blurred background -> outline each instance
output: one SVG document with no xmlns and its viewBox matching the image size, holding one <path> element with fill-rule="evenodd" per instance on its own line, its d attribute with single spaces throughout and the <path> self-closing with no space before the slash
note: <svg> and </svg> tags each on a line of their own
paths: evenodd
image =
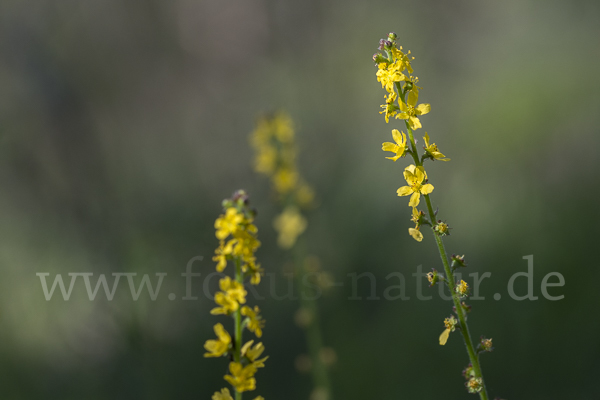
<svg viewBox="0 0 600 400">
<path fill-rule="evenodd" d="M 214 303 L 201 296 L 201 284 L 193 283 L 197 301 L 181 301 L 186 285 L 180 276 L 191 257 L 204 256 L 193 268 L 204 276 L 214 270 L 214 220 L 221 211 L 220 202 L 236 189 L 245 187 L 259 213 L 256 221 L 263 244 L 257 255 L 264 268 L 276 276 L 257 288 L 267 298 L 257 301 L 268 321 L 262 340 L 271 359 L 258 375 L 258 389 L 243 398 L 309 399 L 311 378 L 295 371 L 294 359 L 306 351 L 303 333 L 293 324 L 297 301 L 269 299 L 270 285 L 284 293 L 286 256 L 278 249 L 271 221 L 278 211 L 266 180 L 253 172 L 248 137 L 260 112 L 287 109 L 296 124 L 302 174 L 315 187 L 319 206 L 310 212 L 305 244 L 343 286 L 333 288 L 320 301 L 325 342 L 336 350 L 337 362 L 331 369 L 335 399 L 468 398 L 460 371 L 469 363 L 459 335 L 453 334 L 444 348 L 437 343 L 451 305 L 438 298 L 418 302 L 413 274 L 419 264 L 425 271 L 441 267 L 432 236 L 419 243 L 408 237 L 410 210 L 396 195 L 407 160 L 387 161 L 380 145 L 402 121 L 386 123 L 378 111 L 384 97 L 371 59 L 380 38 L 395 30 L 401 44 L 417 58 L 412 64 L 423 88 L 419 100 L 433 105 L 416 137 L 428 133 L 452 162 L 429 164 L 434 204 L 453 230 L 445 245 L 450 253 L 466 254 L 470 272 L 492 272 L 479 289 L 486 300 L 473 303 L 470 325 L 473 337 L 492 336 L 496 350 L 481 359 L 490 395 L 506 399 L 599 398 L 600 352 L 597 283 L 600 278 L 595 249 L 598 232 L 600 89 L 600 4 L 596 1 L 363 1 L 352 0 L 279 2 L 268 0 L 85 1 L 44 1 L 4 0 L 0 5 L 0 261 L 0 393 L 6 399 L 207 399 L 225 384 L 226 360 L 203 359 L 205 342 L 219 318 L 208 314 Z M 134 302 L 124 282 L 111 302 L 101 293 L 90 302 L 80 280 L 67 302 L 57 293 L 46 302 L 37 272 L 58 273 L 91 272 L 97 275 L 117 272 L 168 273 L 156 302 L 145 293 Z M 353 300 L 348 273 L 373 272 L 379 296 L 398 280 L 384 279 L 395 270 L 407 276 L 407 301 L 368 300 L 370 283 L 362 280 L 358 288 L 363 300 Z M 510 276 L 528 268 L 523 256 L 534 254 L 534 301 L 512 301 L 505 290 Z M 566 295 L 562 301 L 547 301 L 540 294 L 542 276 L 557 271 L 565 277 L 565 287 L 549 289 L 551 295 Z M 526 279 L 518 278 L 517 294 L 526 293 Z"/>
</svg>

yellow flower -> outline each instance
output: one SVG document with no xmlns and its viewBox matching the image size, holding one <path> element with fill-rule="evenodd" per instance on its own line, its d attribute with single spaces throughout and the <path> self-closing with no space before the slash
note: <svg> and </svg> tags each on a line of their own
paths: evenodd
<svg viewBox="0 0 600 400">
<path fill-rule="evenodd" d="M 454 316 L 450 316 L 452 317 L 447 318 L 444 320 L 444 324 L 446 328 L 442 333 L 439 338 L 439 341 L 440 345 L 445 345 L 448 339 L 450 333 L 455 331 L 458 322 Z"/>
<path fill-rule="evenodd" d="M 215 315 L 222 314 L 228 315 L 236 311 L 239 307 L 240 303 L 245 304 L 245 297 L 247 293 L 242 284 L 233 280 L 228 275 L 225 278 L 221 279 L 219 283 L 222 291 L 215 294 L 215 302 L 222 307 L 217 307 L 211 310 L 211 314 Z"/>
<path fill-rule="evenodd" d="M 423 235 L 420 231 L 419 228 L 409 228 L 408 230 L 410 235 L 417 241 L 420 242 L 423 240 Z"/>
<path fill-rule="evenodd" d="M 382 85 L 382 88 L 384 88 L 390 93 L 394 93 L 394 85 L 396 82 L 400 82 L 406 79 L 406 76 L 402 72 L 404 69 L 404 63 L 400 60 L 396 61 L 388 64 L 384 63 L 379 64 L 379 68 L 376 74 L 378 83 L 379 81 Z"/>
<path fill-rule="evenodd" d="M 380 112 L 380 114 L 384 114 L 385 112 L 385 119 L 387 124 L 389 121 L 389 117 L 391 116 L 395 116 L 397 113 L 399 109 L 397 105 L 395 103 L 397 95 L 394 91 L 393 93 L 388 94 L 388 97 L 384 96 L 386 103 L 387 104 L 383 105 L 379 106 L 384 109 L 384 110 Z"/>
<path fill-rule="evenodd" d="M 256 285 L 260 283 L 262 274 L 263 276 L 264 270 L 260 266 L 260 264 L 256 264 L 254 256 L 252 258 L 245 260 L 247 263 L 242 266 L 242 271 L 245 273 L 250 272 L 250 282 L 252 285 Z"/>
<path fill-rule="evenodd" d="M 409 49 L 408 54 L 404 54 L 401 50 L 402 46 L 399 48 L 393 47 L 392 46 L 391 51 L 393 58 L 395 61 L 400 60 L 403 64 L 403 69 L 407 70 L 409 74 L 412 74 L 413 72 L 408 55 L 411 53 Z"/>
<path fill-rule="evenodd" d="M 415 223 L 415 228 L 409 228 L 409 233 L 413 238 L 419 242 L 423 241 L 423 235 L 420 231 L 419 229 L 422 215 L 423 215 L 421 211 L 417 210 L 417 208 L 413 206 L 411 221 Z"/>
<path fill-rule="evenodd" d="M 299 205 L 304 207 L 311 205 L 314 199 L 315 194 L 312 188 L 306 183 L 302 182 L 298 187 L 296 191 L 296 199 Z"/>
<path fill-rule="evenodd" d="M 302 216 L 297 208 L 293 206 L 289 206 L 274 220 L 273 225 L 275 229 L 279 233 L 278 240 L 278 245 L 284 249 L 289 249 L 294 246 L 298 236 L 304 232 L 307 226 L 307 220 Z"/>
<path fill-rule="evenodd" d="M 255 171 L 268 175 L 272 174 L 275 170 L 276 162 L 277 158 L 277 154 L 275 149 L 269 145 L 265 145 L 260 147 L 257 153 L 255 161 Z"/>
<path fill-rule="evenodd" d="M 241 314 L 248 317 L 248 321 L 247 326 L 248 330 L 255 333 L 257 337 L 261 338 L 262 334 L 262 329 L 264 326 L 265 322 L 259 314 L 260 311 L 258 306 L 255 306 L 254 309 L 247 306 L 243 306 L 241 310 Z"/>
<path fill-rule="evenodd" d="M 273 177 L 273 183 L 278 193 L 284 194 L 288 192 L 294 188 L 297 182 L 299 177 L 297 172 L 290 168 L 282 168 L 277 171 Z"/>
<path fill-rule="evenodd" d="M 386 142 L 382 143 L 382 151 L 389 151 L 395 153 L 395 156 L 391 157 L 385 157 L 394 161 L 395 161 L 399 158 L 405 155 L 407 140 L 406 136 L 404 132 L 400 133 L 397 129 L 393 129 L 392 134 L 393 138 L 396 143 Z"/>
<path fill-rule="evenodd" d="M 397 191 L 398 196 L 406 196 L 411 195 L 409 206 L 414 207 L 418 206 L 421 194 L 426 195 L 431 193 L 434 189 L 433 185 L 429 184 L 423 184 L 423 181 L 427 180 L 427 175 L 422 166 L 417 167 L 414 165 L 409 165 L 404 171 L 404 177 L 409 186 L 400 187 Z"/>
<path fill-rule="evenodd" d="M 223 388 L 220 393 L 218 392 L 214 392 L 216 393 L 212 396 L 212 400 L 234 400 L 229 391 L 227 388 Z"/>
<path fill-rule="evenodd" d="M 233 247 L 232 251 L 232 255 L 240 257 L 245 260 L 251 259 L 256 249 L 260 246 L 260 242 L 251 234 L 249 232 L 254 225 L 248 225 L 248 231 L 238 230 L 235 235 L 235 239 L 231 241 Z"/>
<path fill-rule="evenodd" d="M 446 161 L 450 161 L 450 159 L 445 157 L 438 149 L 435 143 L 429 144 L 430 138 L 426 131 L 424 138 L 425 144 L 425 150 L 432 156 L 434 160 Z"/>
<path fill-rule="evenodd" d="M 456 285 L 455 292 L 461 297 L 465 297 L 468 295 L 469 291 L 469 287 L 467 283 L 463 280 L 461 280 L 459 284 Z"/>
<path fill-rule="evenodd" d="M 227 257 L 231 255 L 232 251 L 232 245 L 235 240 L 230 240 L 225 246 L 224 241 L 221 241 L 219 247 L 215 251 L 215 256 L 211 259 L 217 263 L 216 270 L 221 273 L 225 268 L 227 264 Z"/>
<path fill-rule="evenodd" d="M 421 123 L 417 116 L 422 115 L 429 113 L 431 108 L 429 104 L 421 104 L 417 106 L 416 105 L 418 98 L 418 94 L 414 91 L 409 92 L 406 104 L 401 101 L 399 105 L 402 112 L 397 115 L 396 118 L 408 120 L 410 127 L 414 130 L 418 129 L 422 127 Z"/>
<path fill-rule="evenodd" d="M 239 392 L 250 391 L 256 389 L 256 379 L 253 377 L 257 370 L 255 365 L 251 364 L 243 367 L 241 363 L 236 362 L 232 362 L 229 364 L 229 368 L 231 375 L 225 375 L 224 378 L 227 381 Z"/>
<path fill-rule="evenodd" d="M 229 207 L 226 211 L 225 215 L 221 215 L 215 222 L 214 226 L 216 230 L 216 237 L 220 240 L 224 239 L 238 230 L 240 223 L 244 220 L 243 215 L 239 213 L 237 209 L 233 207 Z"/>
<path fill-rule="evenodd" d="M 411 221 L 415 223 L 417 227 L 421 225 L 421 218 L 425 215 L 422 211 L 418 210 L 415 206 L 414 208 L 413 206 L 412 211 Z"/>
<path fill-rule="evenodd" d="M 217 336 L 218 340 L 207 340 L 204 346 L 208 353 L 204 353 L 204 357 L 219 357 L 227 352 L 231 343 L 231 337 L 227 331 L 224 328 L 222 324 L 219 323 L 214 326 L 214 331 Z"/>
<path fill-rule="evenodd" d="M 268 358 L 268 356 L 261 359 L 258 359 L 265 349 L 263 344 L 261 343 L 256 344 L 253 348 L 251 347 L 254 341 L 252 340 L 245 344 L 242 348 L 241 352 L 242 356 L 245 356 L 250 362 L 253 365 L 257 368 L 261 368 L 264 367 L 264 363 Z"/>
<path fill-rule="evenodd" d="M 294 137 L 294 132 L 292 120 L 288 114 L 281 112 L 279 112 L 272 120 L 274 135 L 280 142 L 284 143 L 291 142 Z"/>
</svg>

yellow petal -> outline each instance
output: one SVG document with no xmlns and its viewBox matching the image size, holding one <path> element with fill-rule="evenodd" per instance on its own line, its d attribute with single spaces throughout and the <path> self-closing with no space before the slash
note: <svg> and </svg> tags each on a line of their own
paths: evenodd
<svg viewBox="0 0 600 400">
<path fill-rule="evenodd" d="M 421 166 L 417 167 L 416 168 L 414 174 L 415 178 L 417 183 L 421 183 L 426 178 L 426 174 L 423 167 Z"/>
<path fill-rule="evenodd" d="M 427 114 L 430 112 L 431 108 L 430 104 L 421 104 L 416 107 L 416 112 L 418 115 L 422 115 Z"/>
<path fill-rule="evenodd" d="M 386 142 L 382 144 L 382 150 L 384 151 L 388 151 L 396 153 L 398 149 L 398 146 L 395 144 L 390 142 Z"/>
<path fill-rule="evenodd" d="M 217 323 L 214 327 L 214 331 L 217 336 L 220 340 L 224 342 L 229 343 L 231 342 L 231 337 L 228 332 L 224 329 L 223 325 L 219 323 Z"/>
<path fill-rule="evenodd" d="M 406 104 L 402 101 L 399 101 L 400 110 L 401 110 L 404 115 L 407 111 L 408 113 L 408 108 Z"/>
<path fill-rule="evenodd" d="M 243 355 L 245 355 L 248 350 L 252 345 L 254 341 L 252 340 L 250 340 L 250 341 L 246 343 L 242 346 L 241 353 Z"/>
<path fill-rule="evenodd" d="M 408 95 L 407 102 L 407 104 L 413 107 L 416 105 L 418 99 L 418 95 L 416 91 L 410 91 Z"/>
<path fill-rule="evenodd" d="M 427 195 L 431 193 L 434 189 L 434 186 L 431 184 L 426 184 L 421 187 L 421 192 L 423 195 Z"/>
<path fill-rule="evenodd" d="M 403 134 L 405 136 L 403 132 L 401 136 L 401 134 L 397 129 L 393 129 L 392 131 L 392 135 L 394 140 L 397 144 L 398 146 L 403 147 L 405 144 L 405 138 L 404 140 L 403 142 L 402 137 Z"/>
<path fill-rule="evenodd" d="M 412 129 L 414 130 L 418 129 L 422 127 L 422 125 L 417 117 L 412 116 L 412 117 L 409 118 L 409 123 Z"/>
<path fill-rule="evenodd" d="M 409 206 L 413 207 L 417 207 L 420 201 L 420 194 L 417 192 L 416 192 L 412 194 L 412 195 L 409 202 Z"/>
<path fill-rule="evenodd" d="M 411 187 L 407 186 L 402 186 L 404 187 L 400 187 L 397 191 L 397 195 L 400 196 L 407 196 L 414 192 L 413 191 Z"/>
<path fill-rule="evenodd" d="M 429 147 L 429 142 L 430 138 L 427 132 L 426 131 L 424 138 L 423 136 L 425 143 L 425 147 Z"/>
<path fill-rule="evenodd" d="M 423 240 L 423 236 L 421 232 L 417 229 L 413 228 L 409 228 L 408 230 L 410 235 L 417 241 L 420 242 Z"/>
<path fill-rule="evenodd" d="M 439 338 L 439 341 L 440 345 L 445 345 L 449 337 L 450 331 L 451 330 L 447 329 L 443 331 Z"/>
<path fill-rule="evenodd" d="M 403 173 L 405 179 L 409 185 L 412 185 L 417 182 L 415 175 L 414 175 L 416 167 L 413 165 L 409 165 L 411 166 L 406 167 Z"/>
</svg>

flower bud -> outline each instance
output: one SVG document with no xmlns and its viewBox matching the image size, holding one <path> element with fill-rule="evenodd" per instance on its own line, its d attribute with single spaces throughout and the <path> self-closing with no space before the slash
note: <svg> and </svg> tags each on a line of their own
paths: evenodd
<svg viewBox="0 0 600 400">
<path fill-rule="evenodd" d="M 388 39 L 391 41 L 395 41 L 397 38 L 397 34 L 394 32 L 390 32 L 388 35 Z"/>
<path fill-rule="evenodd" d="M 389 63 L 389 60 L 379 53 L 375 53 L 373 56 L 373 60 L 376 64 L 385 63 Z"/>
<path fill-rule="evenodd" d="M 475 375 L 473 367 L 471 363 L 468 364 L 468 365 L 462 372 L 463 377 L 468 380 L 469 379 Z"/>
<path fill-rule="evenodd" d="M 458 267 L 466 267 L 467 265 L 467 263 L 465 261 L 465 257 L 464 255 L 460 256 L 453 254 L 452 253 L 451 260 L 452 260 L 451 267 L 453 270 L 457 268 Z"/>
</svg>

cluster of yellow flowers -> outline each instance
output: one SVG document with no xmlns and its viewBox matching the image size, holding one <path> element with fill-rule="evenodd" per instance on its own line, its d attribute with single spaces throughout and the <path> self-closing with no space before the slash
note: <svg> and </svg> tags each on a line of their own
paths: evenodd
<svg viewBox="0 0 600 400">
<path fill-rule="evenodd" d="M 233 317 L 235 334 L 233 339 L 220 322 L 213 327 L 217 340 L 207 340 L 204 346 L 207 351 L 204 357 L 213 357 L 230 356 L 229 373 L 223 378 L 233 386 L 236 400 L 241 399 L 242 392 L 254 390 L 256 386 L 255 374 L 259 368 L 264 367 L 264 362 L 268 357 L 260 358 L 264 350 L 263 344 L 259 343 L 253 346 L 254 341 L 250 340 L 242 346 L 242 333 L 245 328 L 260 338 L 264 324 L 258 306 L 251 308 L 245 305 L 247 293 L 243 285 L 247 277 L 253 286 L 259 283 L 263 271 L 257 263 L 254 254 L 260 244 L 256 237 L 257 229 L 253 222 L 255 213 L 248 205 L 248 195 L 242 190 L 235 192 L 232 198 L 223 202 L 224 213 L 215 221 L 216 237 L 220 240 L 213 259 L 217 264 L 216 269 L 219 273 L 224 271 L 229 261 L 234 261 L 234 279 L 227 275 L 219 281 L 220 290 L 214 297 L 217 307 L 211 310 L 212 315 L 225 315 Z M 213 395 L 212 400 L 233 400 L 229 390 L 225 388 Z M 253 400 L 264 400 L 261 395 Z M 246 317 L 242 322 L 242 316 Z"/>
<path fill-rule="evenodd" d="M 269 177 L 279 202 L 287 205 L 280 216 L 275 219 L 274 227 L 279 234 L 278 243 L 281 248 L 288 249 L 293 247 L 298 236 L 304 232 L 307 226 L 306 220 L 302 215 L 298 207 L 307 207 L 313 202 L 314 196 L 313 190 L 304 180 L 299 173 L 296 163 L 297 149 L 295 142 L 295 133 L 291 118 L 282 111 L 271 116 L 264 116 L 259 119 L 257 125 L 250 138 L 256 153 L 254 167 L 256 171 Z"/>
<path fill-rule="evenodd" d="M 393 153 L 392 157 L 385 157 L 395 162 L 409 154 L 415 162 L 404 169 L 403 175 L 407 184 L 397 190 L 397 196 L 410 196 L 408 205 L 412 208 L 411 220 L 416 226 L 408 229 L 408 234 L 420 243 L 424 238 L 420 228 L 424 225 L 430 225 L 443 262 L 446 276 L 441 275 L 435 269 L 426 276 L 432 286 L 438 283 L 446 283 L 452 292 L 455 314 L 444 320 L 444 330 L 439 338 L 439 344 L 445 345 L 451 332 L 459 329 L 464 337 L 470 359 L 472 364 L 466 385 L 470 393 L 479 393 L 482 400 L 488 400 L 477 355 L 482 351 L 491 351 L 491 339 L 483 339 L 475 353 L 466 322 L 466 313 L 470 311 L 470 307 L 460 300 L 469 296 L 469 285 L 464 281 L 456 282 L 454 272 L 457 267 L 465 267 L 464 256 L 452 256 L 450 265 L 441 237 L 450 234 L 450 227 L 444 222 L 437 219 L 437 210 L 433 211 L 430 196 L 435 187 L 430 182 L 424 166 L 425 161 L 450 161 L 431 140 L 427 131 L 423 137 L 423 152 L 419 153 L 413 131 L 422 128 L 420 117 L 429 113 L 431 109 L 430 104 L 418 104 L 419 92 L 422 88 L 417 86 L 418 78 L 414 77 L 411 63 L 414 58 L 410 56 L 410 51 L 404 53 L 402 48 L 396 45 L 397 34 L 391 32 L 386 39 L 380 39 L 379 48 L 384 53 L 377 53 L 372 57 L 377 67 L 376 77 L 386 91 L 385 102 L 381 107 L 387 124 L 391 117 L 404 120 L 407 134 L 396 129 L 392 130 L 393 142 L 384 142 L 381 150 Z M 422 196 L 425 200 L 427 213 L 418 209 Z"/>
<path fill-rule="evenodd" d="M 298 153 L 292 119 L 285 113 L 279 112 L 272 115 L 259 118 L 257 125 L 250 138 L 251 143 L 255 150 L 254 166 L 256 171 L 269 177 L 278 202 L 281 207 L 281 213 L 273 220 L 273 227 L 278 233 L 278 244 L 280 248 L 294 253 L 294 276 L 299 288 L 301 306 L 296 314 L 295 322 L 306 331 L 307 346 L 309 350 L 310 356 L 303 355 L 299 356 L 296 363 L 299 371 L 304 372 L 312 370 L 314 389 L 311 398 L 323 400 L 328 400 L 332 398 L 327 368 L 335 359 L 335 353 L 333 349 L 321 346 L 323 342 L 318 320 L 318 308 L 316 302 L 316 291 L 331 288 L 333 279 L 330 274 L 322 270 L 318 258 L 303 253 L 304 246 L 297 246 L 298 237 L 307 229 L 308 223 L 301 210 L 312 205 L 314 198 L 314 193 L 312 189 L 301 176 L 298 170 L 296 160 Z"/>
</svg>

